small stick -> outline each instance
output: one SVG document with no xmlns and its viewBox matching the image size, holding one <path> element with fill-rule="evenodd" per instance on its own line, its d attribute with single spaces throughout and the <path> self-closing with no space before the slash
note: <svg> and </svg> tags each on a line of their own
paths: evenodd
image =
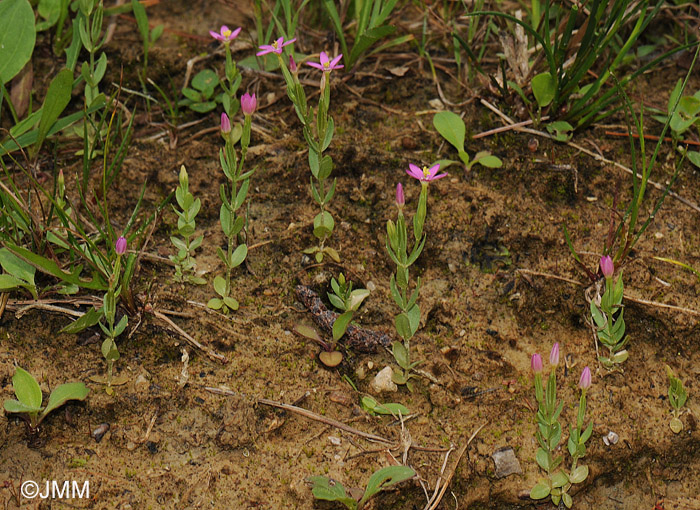
<svg viewBox="0 0 700 510">
<path fill-rule="evenodd" d="M 445 480 L 445 482 L 437 497 L 434 501 L 428 503 L 424 509 L 425 510 L 435 510 L 438 506 L 444 495 L 455 473 L 461 459 L 470 444 L 479 432 L 486 424 L 483 424 L 477 428 L 464 446 L 459 451 L 455 462 Z"/>
<path fill-rule="evenodd" d="M 521 127 L 524 127 L 533 124 L 534 120 L 531 119 L 514 124 L 506 125 L 483 132 L 476 135 L 472 136 L 472 139 L 477 139 L 489 136 Z M 540 120 L 544 121 L 549 119 L 549 116 L 545 116 Z"/>
<path fill-rule="evenodd" d="M 604 134 L 608 136 L 626 137 L 629 136 L 628 133 L 609 131 L 605 131 Z M 700 146 L 700 142 L 692 140 L 679 140 L 679 143 L 689 145 Z M 645 140 L 656 141 L 660 140 L 658 136 L 645 134 L 644 137 Z M 674 140 L 670 137 L 665 137 L 664 140 L 666 142 L 671 142 Z M 638 139 L 640 134 L 632 134 L 632 138 Z"/>
<path fill-rule="evenodd" d="M 224 356 L 215 352 L 209 348 L 203 345 L 192 337 L 178 326 L 164 314 L 154 309 L 150 311 L 153 315 L 169 325 L 180 335 L 187 340 L 190 344 L 203 351 L 213 360 L 223 363 L 227 363 L 228 359 Z"/>
</svg>

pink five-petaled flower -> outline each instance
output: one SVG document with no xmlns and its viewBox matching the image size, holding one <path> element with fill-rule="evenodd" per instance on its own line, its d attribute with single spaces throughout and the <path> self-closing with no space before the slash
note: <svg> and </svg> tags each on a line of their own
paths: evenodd
<svg viewBox="0 0 700 510">
<path fill-rule="evenodd" d="M 246 93 L 241 96 L 241 109 L 244 115 L 248 116 L 253 114 L 256 109 L 257 103 L 256 97 L 255 93 L 251 94 Z"/>
<path fill-rule="evenodd" d="M 428 182 L 442 178 L 448 175 L 447 173 L 437 174 L 439 170 L 440 165 L 438 163 L 430 168 L 425 167 L 424 166 L 422 170 L 417 166 L 413 164 L 409 164 L 409 169 L 405 171 L 410 176 L 423 182 Z"/>
<path fill-rule="evenodd" d="M 232 32 L 226 25 L 222 25 L 219 33 L 212 31 L 209 32 L 212 37 L 220 41 L 225 43 L 229 43 L 238 36 L 241 30 L 241 26 Z"/>
<path fill-rule="evenodd" d="M 603 274 L 607 278 L 611 278 L 614 273 L 614 266 L 613 261 L 611 257 L 606 255 L 606 256 L 601 257 L 600 262 L 600 267 Z"/>
<path fill-rule="evenodd" d="M 342 54 L 340 54 L 332 60 L 329 60 L 328 55 L 323 50 L 320 54 L 320 62 L 307 62 L 308 65 L 316 68 L 321 70 L 325 72 L 329 72 L 335 69 L 339 69 L 345 67 L 341 64 L 340 66 L 338 63 L 342 57 Z"/>
<path fill-rule="evenodd" d="M 559 362 L 559 343 L 555 343 L 551 349 L 549 361 L 552 366 L 557 366 Z"/>
<path fill-rule="evenodd" d="M 537 374 L 541 373 L 543 368 L 543 364 L 541 356 L 536 353 L 532 355 L 531 360 L 531 368 L 534 373 Z"/>
<path fill-rule="evenodd" d="M 225 112 L 222 112 L 221 117 L 220 129 L 223 134 L 227 134 L 231 132 L 231 127 L 230 120 L 228 116 Z"/>
<path fill-rule="evenodd" d="M 396 203 L 399 208 L 402 208 L 405 204 L 405 198 L 403 188 L 401 183 L 398 183 L 396 189 Z"/>
<path fill-rule="evenodd" d="M 125 237 L 121 236 L 117 239 L 117 240 L 115 244 L 115 250 L 118 255 L 122 255 L 126 252 L 127 246 L 127 241 Z"/>
<path fill-rule="evenodd" d="M 296 41 L 296 37 L 288 41 L 284 42 L 284 38 L 280 37 L 270 45 L 265 45 L 259 46 L 260 51 L 255 55 L 260 56 L 270 53 L 276 53 L 281 56 L 284 47 Z"/>
<path fill-rule="evenodd" d="M 583 390 L 590 388 L 592 382 L 592 378 L 590 370 L 587 365 L 583 370 L 580 379 L 578 386 Z"/>
</svg>

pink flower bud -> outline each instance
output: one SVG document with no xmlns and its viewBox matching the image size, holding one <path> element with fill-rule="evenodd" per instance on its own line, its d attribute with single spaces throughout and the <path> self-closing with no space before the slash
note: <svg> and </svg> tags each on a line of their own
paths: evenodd
<svg viewBox="0 0 700 510">
<path fill-rule="evenodd" d="M 226 135 L 230 133 L 231 131 L 231 127 L 230 120 L 228 116 L 225 112 L 222 112 L 221 117 L 221 132 Z"/>
<path fill-rule="evenodd" d="M 241 98 L 241 108 L 243 112 L 246 116 L 252 115 L 256 109 L 257 103 L 255 94 L 251 94 L 245 93 Z"/>
<path fill-rule="evenodd" d="M 559 343 L 555 343 L 552 348 L 550 354 L 549 360 L 551 365 L 553 366 L 557 366 L 559 362 Z"/>
<path fill-rule="evenodd" d="M 399 207 L 403 207 L 405 204 L 405 200 L 403 188 L 401 183 L 398 183 L 396 189 L 396 202 Z"/>
<path fill-rule="evenodd" d="M 614 271 L 614 266 L 613 261 L 611 257 L 606 255 L 606 256 L 601 257 L 600 262 L 600 267 L 603 274 L 607 278 L 613 277 Z"/>
<path fill-rule="evenodd" d="M 532 355 L 531 362 L 531 368 L 534 373 L 537 374 L 541 373 L 543 368 L 543 364 L 542 359 L 540 355 L 536 353 Z"/>
<path fill-rule="evenodd" d="M 127 241 L 125 237 L 121 236 L 117 239 L 117 240 L 115 244 L 115 250 L 118 255 L 122 255 L 126 253 L 127 245 Z"/>
<path fill-rule="evenodd" d="M 296 73 L 297 71 L 297 65 L 293 57 L 294 56 L 290 54 L 289 57 L 289 66 L 290 70 L 292 73 Z"/>
<path fill-rule="evenodd" d="M 582 390 L 586 390 L 590 387 L 592 382 L 592 378 L 590 370 L 587 365 L 583 370 L 579 382 L 579 386 Z"/>
</svg>

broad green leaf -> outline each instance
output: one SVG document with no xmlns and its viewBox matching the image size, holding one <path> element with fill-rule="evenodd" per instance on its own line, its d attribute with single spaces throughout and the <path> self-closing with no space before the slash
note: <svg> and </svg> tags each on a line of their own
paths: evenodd
<svg viewBox="0 0 700 510">
<path fill-rule="evenodd" d="M 207 307 L 211 309 L 218 310 L 222 308 L 223 302 L 221 299 L 215 298 L 213 298 L 208 301 L 207 306 Z"/>
<path fill-rule="evenodd" d="M 219 83 L 219 78 L 213 70 L 209 69 L 204 69 L 195 75 L 191 83 L 193 88 L 204 93 L 206 97 L 210 97 L 214 89 Z"/>
<path fill-rule="evenodd" d="M 32 154 L 37 154 L 41 147 L 50 129 L 56 122 L 70 101 L 72 92 L 73 74 L 71 70 L 64 68 L 54 77 L 49 86 L 42 108 L 42 112 L 38 130 L 38 137 L 36 142 L 32 148 Z"/>
<path fill-rule="evenodd" d="M 395 326 L 398 334 L 404 339 L 410 339 L 413 335 L 411 329 L 410 322 L 408 317 L 405 313 L 401 313 L 395 317 Z"/>
<path fill-rule="evenodd" d="M 344 334 L 353 316 L 353 311 L 348 311 L 338 316 L 338 318 L 334 321 L 332 331 L 334 340 L 339 340 Z"/>
<path fill-rule="evenodd" d="M 67 383 L 60 385 L 54 389 L 49 398 L 49 401 L 45 409 L 42 414 L 42 417 L 46 416 L 52 411 L 70 400 L 84 400 L 89 392 L 89 389 L 81 382 L 76 382 L 72 383 Z"/>
<path fill-rule="evenodd" d="M 40 407 L 36 407 L 28 406 L 16 400 L 5 400 L 4 405 L 4 409 L 9 413 L 38 413 L 41 409 Z"/>
<path fill-rule="evenodd" d="M 235 311 L 239 309 L 239 303 L 235 298 L 228 296 L 223 298 L 223 303 L 230 309 Z"/>
<path fill-rule="evenodd" d="M 34 284 L 35 268 L 6 248 L 0 248 L 0 264 L 6 273 L 24 281 L 26 283 Z"/>
<path fill-rule="evenodd" d="M 573 504 L 573 501 L 571 496 L 567 493 L 563 493 L 561 497 L 564 504 L 567 508 L 571 508 Z"/>
<path fill-rule="evenodd" d="M 38 383 L 30 373 L 18 366 L 12 379 L 13 386 L 15 394 L 20 402 L 26 406 L 33 408 L 40 408 L 42 403 L 43 398 L 41 390 Z"/>
<path fill-rule="evenodd" d="M 417 330 L 419 326 L 420 320 L 420 308 L 415 304 L 408 310 L 407 315 L 409 322 L 411 332 L 411 336 L 413 336 Z"/>
<path fill-rule="evenodd" d="M 102 316 L 101 310 L 96 310 L 93 306 L 82 316 L 73 322 L 64 327 L 59 331 L 62 333 L 76 334 L 84 330 L 97 324 Z"/>
<path fill-rule="evenodd" d="M 1 0 L 0 5 L 0 80 L 4 85 L 17 75 L 30 59 L 34 48 L 36 37 L 33 9 L 28 0 Z"/>
<path fill-rule="evenodd" d="M 214 289 L 219 295 L 223 297 L 227 295 L 226 290 L 226 286 L 227 286 L 225 278 L 218 274 L 214 279 L 213 284 Z"/>
<path fill-rule="evenodd" d="M 337 501 L 346 505 L 346 507 L 355 510 L 357 507 L 357 502 L 346 494 L 345 489 L 342 484 L 323 476 L 313 476 L 308 479 L 313 485 L 312 493 L 316 499 L 331 501 Z"/>
<path fill-rule="evenodd" d="M 541 108 L 545 107 L 551 103 L 555 96 L 556 90 L 556 81 L 548 71 L 537 75 L 532 78 L 531 85 L 536 101 Z"/>
<path fill-rule="evenodd" d="M 478 159 L 476 162 L 488 168 L 499 168 L 503 166 L 503 162 L 497 157 L 490 154 Z"/>
<path fill-rule="evenodd" d="M 549 471 L 549 459 L 545 450 L 539 447 L 536 453 L 536 460 L 539 466 L 546 471 Z"/>
<path fill-rule="evenodd" d="M 400 367 L 405 368 L 409 365 L 410 361 L 409 355 L 403 343 L 397 341 L 392 344 L 392 353 L 397 363 Z"/>
<path fill-rule="evenodd" d="M 364 494 L 359 503 L 360 508 L 370 498 L 375 494 L 385 488 L 409 479 L 415 476 L 415 472 L 412 468 L 405 466 L 387 466 L 377 471 L 370 477 Z"/>
<path fill-rule="evenodd" d="M 322 340 L 320 336 L 317 331 L 313 328 L 302 324 L 299 324 L 294 327 L 294 329 L 297 333 L 305 337 L 320 343 Z"/>
<path fill-rule="evenodd" d="M 530 494 L 530 498 L 537 500 L 546 498 L 550 494 L 551 490 L 550 486 L 543 481 L 539 481 L 531 490 Z"/>
<path fill-rule="evenodd" d="M 457 114 L 449 111 L 444 111 L 436 114 L 433 118 L 433 124 L 437 131 L 452 145 L 459 151 L 463 151 L 464 149 L 466 130 L 464 122 Z"/>
</svg>

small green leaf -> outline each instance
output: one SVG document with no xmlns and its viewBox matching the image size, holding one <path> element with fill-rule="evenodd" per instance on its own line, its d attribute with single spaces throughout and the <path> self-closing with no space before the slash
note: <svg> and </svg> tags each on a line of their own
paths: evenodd
<svg viewBox="0 0 700 510">
<path fill-rule="evenodd" d="M 18 74 L 32 56 L 36 38 L 34 13 L 29 0 L 2 0 L 0 4 L 0 81 L 4 84 L 8 82 Z"/>
<path fill-rule="evenodd" d="M 4 409 L 9 413 L 38 413 L 41 409 L 41 407 L 36 407 L 28 406 L 16 400 L 5 400 L 4 405 Z"/>
<path fill-rule="evenodd" d="M 405 340 L 410 339 L 413 335 L 411 329 L 409 318 L 405 313 L 401 313 L 395 317 L 395 327 L 399 336 Z"/>
<path fill-rule="evenodd" d="M 223 304 L 222 300 L 218 298 L 213 298 L 208 301 L 207 306 L 209 308 L 214 310 L 218 310 L 222 308 Z"/>
<path fill-rule="evenodd" d="M 42 403 L 43 398 L 41 390 L 38 383 L 30 373 L 18 366 L 12 379 L 13 386 L 15 394 L 20 402 L 26 406 L 32 408 L 40 408 Z"/>
<path fill-rule="evenodd" d="M 230 267 L 234 268 L 240 265 L 245 259 L 247 255 L 248 249 L 246 244 L 240 244 L 234 251 L 231 256 L 230 263 Z"/>
<path fill-rule="evenodd" d="M 218 275 L 214 278 L 213 285 L 215 292 L 224 298 L 227 294 L 226 290 L 227 284 L 226 279 L 220 275 Z"/>
<path fill-rule="evenodd" d="M 536 455 L 536 461 L 540 467 L 546 471 L 549 471 L 550 467 L 549 463 L 549 459 L 546 451 L 542 448 L 538 448 Z"/>
<path fill-rule="evenodd" d="M 75 382 L 73 383 L 66 383 L 58 386 L 52 391 L 47 405 L 41 416 L 40 420 L 54 410 L 70 400 L 84 400 L 89 393 L 89 389 L 81 382 Z"/>
<path fill-rule="evenodd" d="M 338 340 L 344 335 L 349 324 L 352 319 L 353 315 L 353 311 L 347 311 L 342 314 L 334 321 L 332 329 L 333 336 L 334 340 Z"/>
<path fill-rule="evenodd" d="M 561 497 L 563 502 L 567 508 L 571 508 L 573 504 L 573 501 L 571 496 L 567 493 L 563 493 Z"/>
<path fill-rule="evenodd" d="M 589 473 L 588 465 L 578 465 L 574 471 L 571 475 L 570 482 L 573 484 L 582 483 L 587 477 Z"/>
<path fill-rule="evenodd" d="M 463 151 L 465 139 L 466 130 L 464 122 L 457 114 L 449 111 L 444 111 L 436 114 L 433 118 L 433 124 L 437 131 L 452 145 L 459 151 Z"/>
<path fill-rule="evenodd" d="M 227 296 L 223 298 L 223 303 L 230 309 L 234 311 L 238 310 L 239 308 L 239 302 L 234 298 L 230 296 Z"/>
<path fill-rule="evenodd" d="M 550 486 L 546 482 L 541 480 L 532 488 L 530 494 L 530 498 L 537 500 L 546 498 L 550 494 L 551 490 Z"/>
<path fill-rule="evenodd" d="M 403 343 L 397 341 L 392 344 L 392 353 L 397 363 L 400 367 L 405 368 L 410 364 L 410 360 L 408 352 L 403 344 Z"/>
<path fill-rule="evenodd" d="M 551 482 L 553 488 L 558 488 L 562 487 L 567 484 L 569 480 L 566 474 L 562 471 L 558 471 L 551 476 Z"/>
<path fill-rule="evenodd" d="M 364 494 L 358 505 L 360 508 L 370 498 L 381 490 L 390 486 L 407 480 L 415 476 L 415 472 L 412 468 L 405 466 L 387 466 L 377 471 L 370 477 Z"/>
<path fill-rule="evenodd" d="M 556 90 L 556 82 L 550 73 L 546 72 L 537 75 L 532 78 L 531 85 L 536 101 L 541 108 L 548 106 L 551 103 L 555 96 Z"/>
<path fill-rule="evenodd" d="M 324 476 L 312 476 L 307 479 L 313 484 L 312 493 L 316 499 L 331 501 L 337 501 L 346 505 L 346 507 L 353 510 L 357 508 L 357 502 L 346 494 L 345 489 L 341 483 Z"/>
</svg>

